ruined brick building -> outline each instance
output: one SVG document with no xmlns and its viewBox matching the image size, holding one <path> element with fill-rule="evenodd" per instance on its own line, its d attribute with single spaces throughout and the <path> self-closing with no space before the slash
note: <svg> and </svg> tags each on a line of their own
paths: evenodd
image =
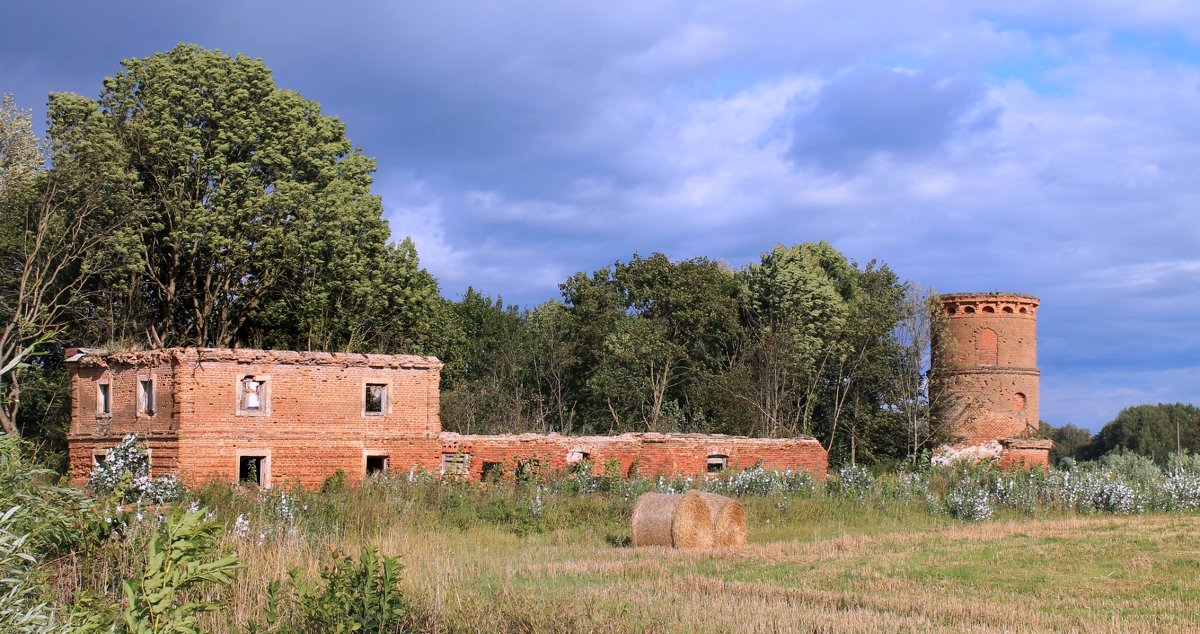
<svg viewBox="0 0 1200 634">
<path fill-rule="evenodd" d="M 1010 293 L 957 293 L 941 295 L 939 299 L 943 312 L 944 322 L 932 345 L 931 401 L 938 421 L 950 429 L 955 441 L 941 450 L 943 454 L 968 452 L 983 457 L 998 457 L 1002 465 L 1047 465 L 1051 441 L 1032 438 L 1039 426 L 1038 392 L 1040 375 L 1036 359 L 1036 316 L 1040 301 L 1034 296 Z"/>
<path fill-rule="evenodd" d="M 136 433 L 148 446 L 152 475 L 175 473 L 186 483 L 253 480 L 263 486 L 291 482 L 313 487 L 340 469 L 354 481 L 374 472 L 418 469 L 479 479 L 495 471 L 511 475 L 523 469 L 561 470 L 587 459 L 601 473 L 609 467 L 628 473 L 697 475 L 762 463 L 766 468 L 804 470 L 822 479 L 828 467 L 826 452 L 814 438 L 763 439 L 699 434 L 626 434 L 618 436 L 580 437 L 536 434 L 477 436 L 443 433 L 439 416 L 440 362 L 434 357 L 187 348 L 176 348 L 106 354 L 85 350 L 68 350 L 72 397 L 72 421 L 68 437 L 72 474 L 81 483 L 125 434 Z"/>
<path fill-rule="evenodd" d="M 555 435 L 464 435 L 443 432 L 439 415 L 441 363 L 434 357 L 190 348 L 175 348 L 106 354 L 87 350 L 68 350 L 67 366 L 71 369 L 72 421 L 68 436 L 72 473 L 80 483 L 126 434 L 137 433 L 149 449 L 152 475 L 174 473 L 187 483 L 253 480 L 264 486 L 293 481 L 312 487 L 341 469 L 354 481 L 374 472 L 419 469 L 477 480 L 496 472 L 511 475 L 525 469 L 560 471 L 587 460 L 602 474 L 607 467 L 628 474 L 698 475 L 760 464 L 768 468 L 802 470 L 823 479 L 828 467 L 827 452 L 814 438 L 761 439 L 720 435 L 649 433 L 583 437 Z M 945 325 L 933 347 L 931 397 L 937 418 L 954 432 L 955 442 L 941 449 L 941 454 L 999 458 L 1003 465 L 1047 465 L 1051 442 L 1032 438 L 1038 427 L 1038 371 L 1036 361 L 1036 298 L 1028 295 L 989 293 L 941 295 Z"/>
</svg>

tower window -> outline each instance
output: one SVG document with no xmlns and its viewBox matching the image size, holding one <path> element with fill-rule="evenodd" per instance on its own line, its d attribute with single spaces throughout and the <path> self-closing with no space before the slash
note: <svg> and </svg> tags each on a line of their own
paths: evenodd
<svg viewBox="0 0 1200 634">
<path fill-rule="evenodd" d="M 986 306 L 981 310 L 985 313 L 995 313 L 995 308 L 991 306 Z"/>
<path fill-rule="evenodd" d="M 976 312 L 974 307 L 969 306 L 964 309 L 964 313 L 969 314 L 973 314 Z"/>
<path fill-rule="evenodd" d="M 1006 306 L 1002 309 L 1004 313 L 1011 314 L 1014 312 L 1012 307 L 1010 306 Z"/>
<path fill-rule="evenodd" d="M 385 455 L 368 455 L 366 458 L 366 475 L 368 476 L 385 474 L 387 470 L 388 457 Z"/>
<path fill-rule="evenodd" d="M 245 455 L 239 457 L 239 467 L 238 478 L 239 482 L 247 483 L 256 485 L 260 487 L 265 487 L 269 481 L 269 464 L 267 456 L 257 455 Z"/>
<path fill-rule="evenodd" d="M 996 331 L 986 328 L 979 332 L 976 345 L 977 357 L 977 364 L 983 366 L 993 366 L 998 364 L 998 343 Z"/>
</svg>

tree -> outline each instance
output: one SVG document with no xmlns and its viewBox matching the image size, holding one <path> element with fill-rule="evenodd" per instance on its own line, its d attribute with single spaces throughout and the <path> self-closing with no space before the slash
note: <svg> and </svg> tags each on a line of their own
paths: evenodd
<svg viewBox="0 0 1200 634">
<path fill-rule="evenodd" d="M 1084 457 L 1092 441 L 1092 433 L 1087 430 L 1070 423 L 1058 428 L 1054 428 L 1043 421 L 1040 421 L 1038 437 L 1051 439 L 1055 443 L 1050 456 L 1053 464 L 1060 465 L 1065 457 L 1078 460 Z"/>
<path fill-rule="evenodd" d="M 294 91 L 279 89 L 263 61 L 182 44 L 169 52 L 122 62 L 123 71 L 105 80 L 100 97 L 90 107 L 105 124 L 96 131 L 115 146 L 117 167 L 133 176 L 132 199 L 127 212 L 136 224 L 138 240 L 125 274 L 104 280 L 109 295 L 94 311 L 108 320 L 110 337 L 146 339 L 153 345 L 233 346 L 246 343 L 308 349 L 383 350 L 420 345 L 429 332 L 397 332 L 386 311 L 402 308 L 423 316 L 437 311 L 436 283 L 418 268 L 412 243 L 388 246 L 389 231 L 379 198 L 370 193 L 375 162 L 348 141 L 343 123 Z"/>
<path fill-rule="evenodd" d="M 89 297 L 95 292 L 87 284 L 98 276 L 121 270 L 122 254 L 128 252 L 132 238 L 127 210 L 130 178 L 113 160 L 115 142 L 101 118 L 81 99 L 73 95 L 56 95 L 49 100 L 50 124 L 47 147 L 53 165 L 27 174 L 22 166 L 4 177 L 5 186 L 0 192 L 0 317 L 4 318 L 0 339 L 0 384 L 3 388 L 0 425 L 7 434 L 18 434 L 17 418 L 21 401 L 21 374 L 28 366 L 21 361 L 58 336 L 68 318 L 86 314 Z M 37 146 L 31 130 L 21 133 L 27 140 L 17 143 L 7 140 L 9 148 Z M 20 166 L 38 162 L 28 158 L 10 163 Z"/>
<path fill-rule="evenodd" d="M 842 353 L 839 339 L 849 316 L 848 298 L 853 268 L 845 258 L 826 242 L 785 247 L 779 246 L 762 256 L 760 263 L 750 265 L 739 276 L 743 286 L 747 327 L 751 344 L 744 358 L 750 369 L 755 393 L 742 395 L 758 412 L 758 432 L 770 436 L 813 433 L 813 416 L 828 365 Z"/>
<path fill-rule="evenodd" d="M 31 111 L 19 108 L 14 101 L 12 95 L 5 93 L 0 101 L 0 194 L 27 181 L 45 166 L 40 143 L 33 130 Z"/>
</svg>

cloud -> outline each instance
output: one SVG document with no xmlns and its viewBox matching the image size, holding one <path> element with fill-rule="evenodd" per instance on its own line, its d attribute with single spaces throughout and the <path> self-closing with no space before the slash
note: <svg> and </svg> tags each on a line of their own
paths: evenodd
<svg viewBox="0 0 1200 634">
<path fill-rule="evenodd" d="M 811 162 L 825 168 L 840 171 L 852 168 L 876 154 L 886 154 L 895 159 L 924 156 L 940 148 L 959 133 L 986 130 L 995 126 L 1000 113 L 998 107 L 985 103 L 986 89 L 980 81 L 954 77 L 938 77 L 927 73 L 868 66 L 852 68 L 829 81 L 810 104 L 802 104 L 794 122 L 790 154 L 796 162 Z"/>
</svg>

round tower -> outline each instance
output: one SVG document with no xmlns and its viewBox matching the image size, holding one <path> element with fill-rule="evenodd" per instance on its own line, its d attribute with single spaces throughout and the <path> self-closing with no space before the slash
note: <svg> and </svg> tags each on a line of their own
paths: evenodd
<svg viewBox="0 0 1200 634">
<path fill-rule="evenodd" d="M 934 414 L 960 442 L 974 444 L 1032 435 L 1039 427 L 1038 394 L 1040 373 L 1036 361 L 1036 314 L 1040 301 L 1034 296 L 1011 293 L 956 293 L 939 295 L 943 319 L 937 321 L 932 345 L 930 397 Z"/>
</svg>

